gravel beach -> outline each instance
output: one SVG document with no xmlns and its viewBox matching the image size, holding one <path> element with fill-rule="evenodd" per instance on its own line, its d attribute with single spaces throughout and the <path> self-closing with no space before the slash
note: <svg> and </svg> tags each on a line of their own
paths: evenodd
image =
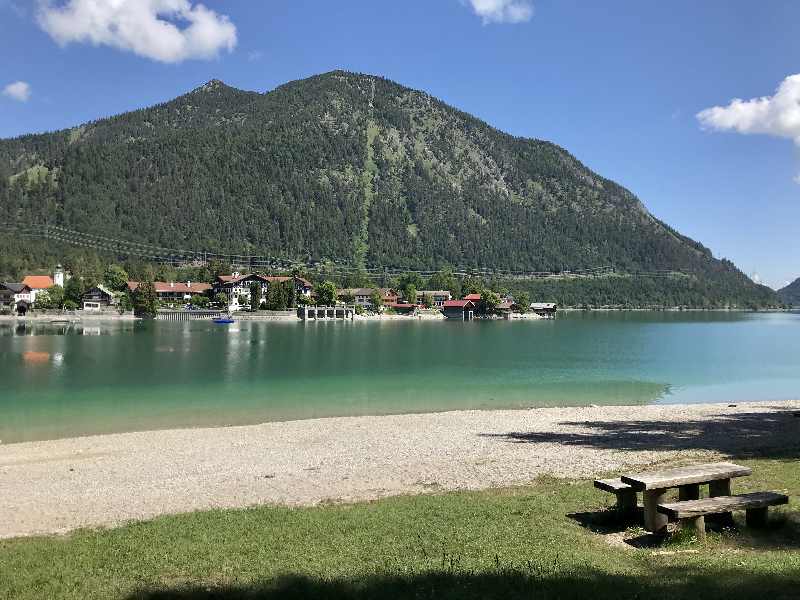
<svg viewBox="0 0 800 600">
<path fill-rule="evenodd" d="M 693 460 L 753 455 L 766 456 L 800 446 L 800 401 L 758 403 L 567 408 L 496 411 L 470 411 L 394 416 L 332 418 L 235 427 L 157 431 L 0 445 L 0 537 L 67 532 L 78 527 L 107 526 L 168 513 L 263 504 L 311 505 L 327 501 L 351 502 L 396 495 L 526 484 L 541 474 L 584 479 L 612 471 L 644 466 L 668 459 Z"/>
</svg>

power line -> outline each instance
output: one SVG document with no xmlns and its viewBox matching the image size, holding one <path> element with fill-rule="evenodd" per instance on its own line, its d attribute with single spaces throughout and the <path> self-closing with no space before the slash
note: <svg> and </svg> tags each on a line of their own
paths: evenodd
<svg viewBox="0 0 800 600">
<path fill-rule="evenodd" d="M 97 234 L 86 233 L 56 225 L 6 223 L 0 225 L 0 229 L 20 236 L 57 241 L 71 246 L 87 248 L 116 255 L 140 258 L 161 264 L 176 266 L 204 266 L 213 261 L 230 263 L 232 267 L 256 270 L 289 270 L 297 268 L 312 272 L 346 275 L 351 274 L 362 274 L 375 278 L 385 276 L 391 277 L 406 274 L 416 274 L 428 278 L 442 270 L 432 269 L 410 269 L 401 267 L 383 266 L 360 268 L 345 260 L 314 262 L 274 256 L 220 253 L 207 250 L 189 250 L 172 248 Z M 689 271 L 664 270 L 642 271 L 619 271 L 611 265 L 555 271 L 531 271 L 460 266 L 451 268 L 453 274 L 460 277 L 503 278 L 520 279 L 554 279 L 591 278 L 613 276 L 629 276 L 659 278 L 691 275 Z"/>
</svg>

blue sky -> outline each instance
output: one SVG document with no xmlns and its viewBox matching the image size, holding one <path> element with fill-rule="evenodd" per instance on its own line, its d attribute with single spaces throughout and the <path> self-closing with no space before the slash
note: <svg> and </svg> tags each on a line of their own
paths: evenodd
<svg viewBox="0 0 800 600">
<path fill-rule="evenodd" d="M 169 99 L 215 77 L 242 89 L 265 91 L 285 82 L 338 68 L 381 75 L 426 91 L 513 134 L 550 140 L 566 148 L 591 168 L 631 189 L 657 217 L 710 247 L 717 256 L 730 258 L 747 273 L 757 272 L 767 284 L 779 287 L 800 274 L 800 78 L 790 78 L 800 72 L 800 2 L 719 0 L 667 2 L 547 0 L 409 0 L 400 2 L 296 0 L 188 0 L 131 0 L 121 14 L 118 0 L 0 0 L 0 137 L 57 129 Z M 171 16 L 155 9 L 172 9 Z"/>
</svg>

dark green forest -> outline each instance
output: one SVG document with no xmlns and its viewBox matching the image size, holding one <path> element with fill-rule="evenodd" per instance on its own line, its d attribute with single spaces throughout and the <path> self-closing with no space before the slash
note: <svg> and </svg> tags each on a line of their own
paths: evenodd
<svg viewBox="0 0 800 600">
<path fill-rule="evenodd" d="M 444 267 L 555 271 L 611 266 L 618 272 L 684 271 L 686 276 L 524 282 L 533 294 L 571 304 L 734 306 L 764 306 L 779 302 L 773 291 L 752 283 L 730 261 L 716 260 L 708 249 L 654 218 L 631 192 L 589 170 L 566 151 L 550 142 L 512 137 L 425 94 L 377 77 L 338 71 L 287 84 L 265 94 L 236 90 L 216 80 L 170 102 L 57 132 L 0 140 L 0 223 L 10 224 L 0 242 L 0 278 L 15 278 L 24 270 L 52 267 L 56 262 L 121 260 L 18 235 L 16 227 L 45 224 L 176 249 L 266 255 L 308 263 L 325 260 L 358 268 L 438 269 Z"/>
<path fill-rule="evenodd" d="M 781 301 L 785 304 L 793 306 L 800 306 L 800 277 L 777 292 L 778 295 Z"/>
</svg>

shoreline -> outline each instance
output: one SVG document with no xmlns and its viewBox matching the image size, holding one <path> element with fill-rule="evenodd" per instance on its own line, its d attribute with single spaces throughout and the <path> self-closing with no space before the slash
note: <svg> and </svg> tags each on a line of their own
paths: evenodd
<svg viewBox="0 0 800 600">
<path fill-rule="evenodd" d="M 0 445 L 0 513 L 9 517 L 0 521 L 0 538 L 67 532 L 82 527 L 111 526 L 161 515 L 219 508 L 240 508 L 262 504 L 306 506 L 322 503 L 367 501 L 389 496 L 524 485 L 543 475 L 570 478 L 589 478 L 622 469 L 646 466 L 664 460 L 701 460 L 780 451 L 800 446 L 800 400 L 728 404 L 614 406 L 449 412 L 366 417 L 337 417 L 202 429 L 178 429 L 93 436 Z"/>
</svg>

